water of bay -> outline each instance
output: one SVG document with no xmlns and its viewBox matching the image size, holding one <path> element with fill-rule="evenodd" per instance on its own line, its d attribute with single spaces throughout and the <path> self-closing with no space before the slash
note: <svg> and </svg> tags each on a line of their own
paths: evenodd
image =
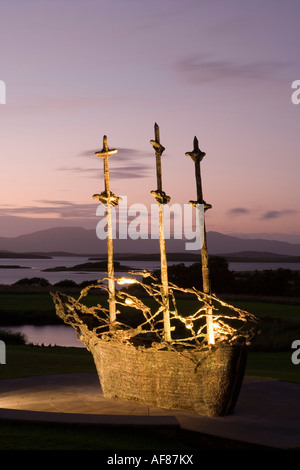
<svg viewBox="0 0 300 470">
<path fill-rule="evenodd" d="M 85 348 L 85 345 L 78 340 L 75 331 L 71 326 L 63 325 L 47 325 L 43 326 L 27 325 L 19 325 L 17 326 L 8 326 L 0 327 L 1 329 L 15 333 L 20 333 L 24 335 L 26 340 L 27 344 L 50 346 L 79 347 Z"/>
<path fill-rule="evenodd" d="M 10 259 L 4 258 L 0 259 L 0 284 L 10 285 L 22 279 L 27 278 L 40 277 L 45 279 L 54 284 L 65 279 L 72 280 L 78 283 L 107 277 L 105 271 L 90 272 L 86 271 L 66 271 L 44 272 L 45 269 L 58 267 L 70 267 L 90 261 L 89 258 L 81 257 L 54 257 L 50 259 Z M 229 264 L 229 269 L 235 271 L 249 271 L 281 268 L 295 270 L 300 270 L 300 263 L 261 263 L 235 262 Z M 150 270 L 160 269 L 159 261 L 140 261 L 126 260 L 120 264 L 128 266 L 133 270 L 141 270 L 143 269 Z M 124 272 L 115 272 L 116 277 L 120 277 L 124 276 Z M 180 261 L 167 262 L 169 266 L 180 263 Z M 193 264 L 193 262 L 182 261 L 187 266 Z M 13 268 L 9 268 L 9 266 L 19 266 Z"/>
</svg>

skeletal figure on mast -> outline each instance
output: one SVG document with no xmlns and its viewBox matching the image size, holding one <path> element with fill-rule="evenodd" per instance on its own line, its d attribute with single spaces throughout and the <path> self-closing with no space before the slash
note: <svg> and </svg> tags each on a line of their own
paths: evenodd
<svg viewBox="0 0 300 470">
<path fill-rule="evenodd" d="M 107 234 L 107 242 L 108 262 L 107 267 L 108 281 L 109 303 L 110 322 L 112 329 L 116 321 L 116 309 L 115 286 L 113 255 L 113 241 L 112 226 L 111 207 L 118 205 L 120 198 L 114 195 L 110 190 L 109 165 L 108 160 L 110 156 L 116 154 L 118 150 L 114 149 L 110 150 L 108 147 L 107 138 L 105 134 L 103 140 L 103 147 L 101 151 L 94 153 L 98 157 L 102 157 L 104 164 L 104 178 L 105 190 L 100 194 L 96 194 L 92 197 L 98 200 L 106 206 Z"/>
<path fill-rule="evenodd" d="M 164 204 L 168 204 L 171 198 L 165 194 L 162 189 L 162 180 L 161 157 L 165 149 L 161 144 L 160 139 L 159 127 L 156 122 L 154 128 L 155 134 L 155 140 L 150 141 L 155 151 L 156 159 L 157 187 L 157 191 L 151 191 L 151 193 L 155 198 L 158 204 L 159 216 L 159 235 L 160 247 L 161 269 L 162 296 L 163 304 L 164 334 L 165 340 L 169 342 L 171 341 L 171 332 L 170 321 L 169 302 L 168 279 L 167 265 L 165 241 L 164 228 L 164 219 L 163 208 Z"/>
<path fill-rule="evenodd" d="M 203 199 L 203 195 L 200 163 L 206 154 L 207 153 L 200 151 L 197 137 L 195 135 L 194 140 L 193 152 L 186 152 L 185 155 L 190 157 L 194 161 L 195 167 L 195 174 L 197 194 L 197 201 L 190 201 L 190 205 L 191 203 L 199 211 L 199 205 L 204 205 L 204 212 L 212 207 L 211 205 L 206 203 Z M 210 277 L 208 261 L 207 241 L 206 234 L 205 224 L 205 220 L 203 220 L 203 224 L 202 231 L 203 237 L 201 250 L 202 266 L 203 290 L 204 293 L 210 295 L 211 293 Z M 207 326 L 208 334 L 208 339 L 209 343 L 213 344 L 214 342 L 213 319 L 212 314 L 212 309 L 208 309 L 206 317 Z"/>
</svg>

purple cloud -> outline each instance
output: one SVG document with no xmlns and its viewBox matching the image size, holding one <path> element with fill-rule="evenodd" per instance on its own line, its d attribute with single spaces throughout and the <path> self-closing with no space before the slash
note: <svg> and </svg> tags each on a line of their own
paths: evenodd
<svg viewBox="0 0 300 470">
<path fill-rule="evenodd" d="M 264 220 L 275 219 L 282 217 L 283 217 L 286 215 L 291 215 L 297 213 L 297 211 L 293 210 L 287 210 L 277 211 L 273 210 L 271 211 L 267 211 L 267 212 L 263 214 L 261 218 Z"/>
<path fill-rule="evenodd" d="M 194 85 L 212 82 L 213 81 L 228 80 L 263 79 L 272 77 L 275 73 L 280 71 L 289 64 L 283 62 L 273 61 L 257 62 L 241 63 L 231 59 L 217 59 L 204 55 L 195 55 L 186 57 L 178 61 L 174 66 L 175 70 L 189 83 Z"/>
<path fill-rule="evenodd" d="M 236 207 L 238 208 L 233 208 L 228 211 L 228 214 L 234 216 L 249 214 L 250 211 L 248 209 L 240 207 Z"/>
</svg>

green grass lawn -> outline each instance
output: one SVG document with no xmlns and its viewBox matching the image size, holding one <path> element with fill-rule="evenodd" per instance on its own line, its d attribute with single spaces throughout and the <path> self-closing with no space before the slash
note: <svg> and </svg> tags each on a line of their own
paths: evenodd
<svg viewBox="0 0 300 470">
<path fill-rule="evenodd" d="M 6 310 L 13 311 L 24 311 L 39 310 L 46 311 L 54 309 L 53 301 L 51 295 L 48 293 L 20 293 L 0 292 L 0 311 Z"/>
<path fill-rule="evenodd" d="M 157 432 L 143 429 L 104 429 L 95 426 L 83 425 L 74 425 L 46 423 L 24 423 L 0 422 L 0 450 L 109 450 L 113 451 L 118 450 L 132 450 L 136 451 L 143 450 L 179 449 L 183 450 L 190 449 L 195 449 L 192 444 L 189 445 L 181 440 L 161 435 Z"/>
<path fill-rule="evenodd" d="M 193 455 L 193 464 L 202 462 L 206 451 L 250 451 L 273 450 L 266 447 L 193 432 L 186 431 L 181 429 L 174 433 L 154 429 L 138 428 L 108 428 L 104 429 L 95 425 L 86 425 L 45 423 L 29 423 L 0 421 L 0 450 L 70 450 L 83 451 L 87 450 L 110 451 L 109 456 L 113 456 L 115 451 L 131 451 L 129 455 L 134 456 L 139 456 L 143 455 L 141 451 L 151 451 L 157 455 L 169 453 L 183 455 Z M 95 460 L 100 467 L 107 462 L 107 452 L 102 459 L 102 453 L 98 453 Z M 213 460 L 216 464 L 216 455 Z"/>
<path fill-rule="evenodd" d="M 232 300 L 232 304 L 237 307 L 245 310 L 253 314 L 259 318 L 268 317 L 273 318 L 290 319 L 292 318 L 300 320 L 300 304 L 296 304 L 284 302 L 264 301 L 236 300 Z"/>
<path fill-rule="evenodd" d="M 257 377 L 261 378 L 291 382 L 300 384 L 300 364 L 298 365 L 293 364 L 291 359 L 292 351 L 290 352 L 285 351 L 283 352 L 258 352 L 250 351 L 248 355 L 246 371 L 246 375 L 250 377 Z"/>
<path fill-rule="evenodd" d="M 50 423 L 32 423 L 0 421 L 0 450 L 69 450 L 84 451 L 88 450 L 101 451 L 110 451 L 109 453 L 105 452 L 104 457 L 101 453 L 97 453 L 97 464 L 102 467 L 107 461 L 107 456 L 113 456 L 114 452 L 131 451 L 128 455 L 135 456 L 143 456 L 142 451 L 149 451 L 158 456 L 168 454 L 193 455 L 193 464 L 203 461 L 203 456 L 210 451 L 245 451 L 252 452 L 264 450 L 274 451 L 274 449 L 261 446 L 188 431 L 181 429 L 174 433 L 154 429 L 138 428 L 103 428 L 96 425 L 85 425 Z M 218 456 L 214 456 L 215 463 Z"/>
<path fill-rule="evenodd" d="M 50 347 L 40 347 L 24 345 L 7 345 L 6 350 L 6 365 L 0 365 L 0 379 L 4 379 L 18 377 L 24 377 L 40 375 L 57 374 L 71 373 L 90 372 L 95 372 L 94 362 L 92 356 L 88 350 L 84 348 Z"/>
</svg>

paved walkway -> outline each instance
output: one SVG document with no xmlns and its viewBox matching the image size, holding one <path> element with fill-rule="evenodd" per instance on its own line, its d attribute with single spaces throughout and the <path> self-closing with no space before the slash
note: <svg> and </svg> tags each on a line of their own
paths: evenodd
<svg viewBox="0 0 300 470">
<path fill-rule="evenodd" d="M 78 374 L 53 375 L 4 380 L 0 381 L 0 419 L 35 420 L 62 422 L 93 423 L 105 426 L 123 425 L 177 427 L 202 433 L 261 445 L 285 449 L 296 447 L 300 447 L 300 385 L 283 382 L 251 378 L 245 377 L 239 399 L 233 415 L 225 417 L 206 417 L 187 412 L 151 407 L 134 403 L 103 398 L 97 374 L 93 373 Z"/>
</svg>

